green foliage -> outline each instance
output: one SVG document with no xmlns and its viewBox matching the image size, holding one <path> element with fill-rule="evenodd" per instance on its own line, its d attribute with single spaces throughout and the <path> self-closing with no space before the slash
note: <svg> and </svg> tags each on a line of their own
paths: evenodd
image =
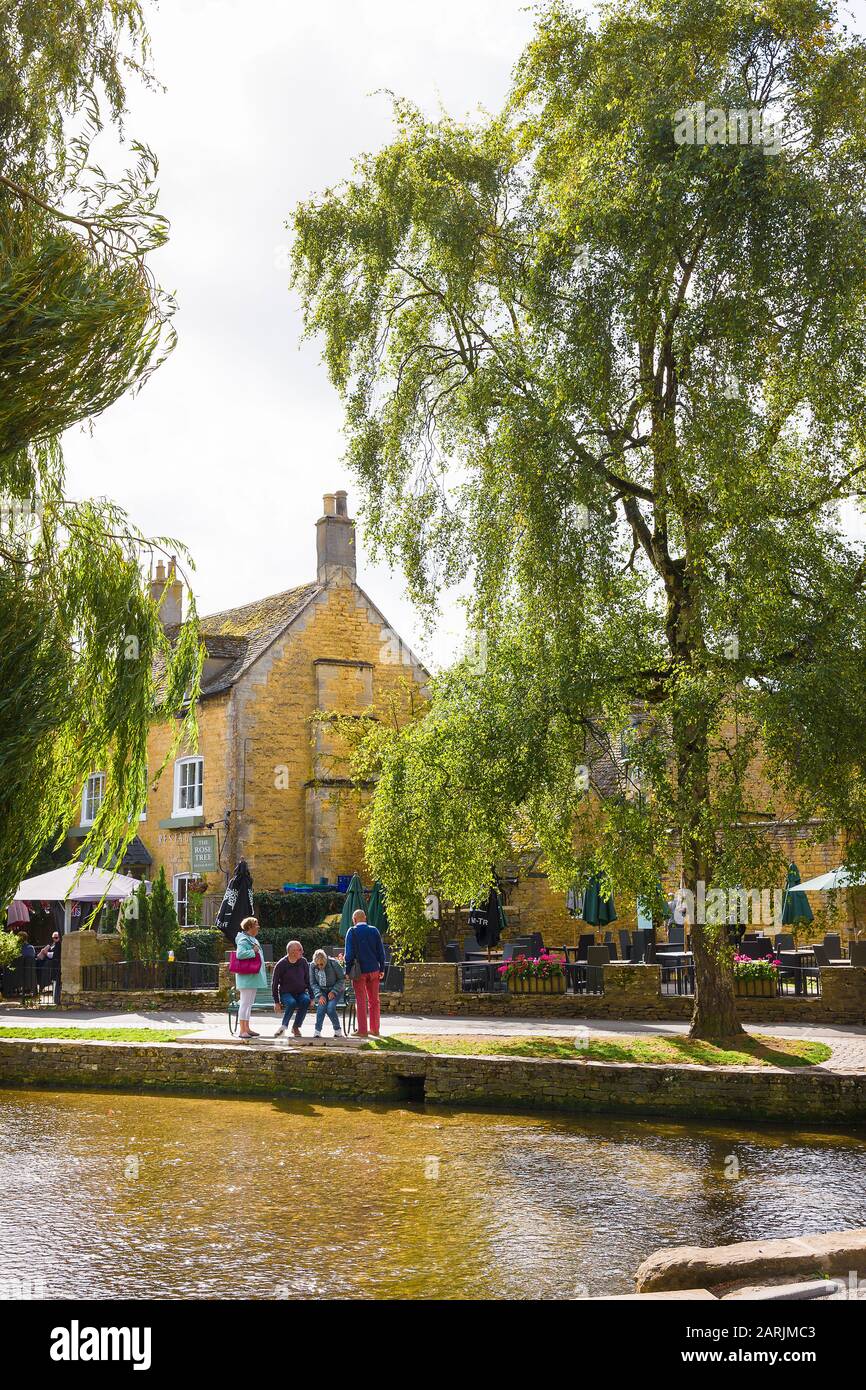
<svg viewBox="0 0 866 1390">
<path fill-rule="evenodd" d="M 167 882 L 164 867 L 161 866 L 157 877 L 153 884 L 149 904 L 149 959 L 156 961 L 165 960 L 170 950 L 178 951 L 181 943 L 181 935 L 173 895 Z"/>
<path fill-rule="evenodd" d="M 227 939 L 220 929 L 210 929 L 199 927 L 180 929 L 180 950 L 182 957 L 188 948 L 194 948 L 197 952 L 199 962 L 221 963 L 228 944 Z"/>
<path fill-rule="evenodd" d="M 0 446 L 0 896 L 7 900 L 46 843 L 53 844 L 77 813 L 83 781 L 91 771 L 106 771 L 106 797 L 82 850 L 88 864 L 123 851 L 134 833 L 145 796 L 147 728 L 151 720 L 172 719 L 176 737 L 165 758 L 168 764 L 182 740 L 195 743 L 194 706 L 202 660 L 193 611 L 172 645 L 164 633 L 143 572 L 156 551 L 186 552 L 168 537 L 145 538 L 111 502 L 73 502 L 65 497 L 60 435 L 71 426 L 93 418 L 126 391 L 142 384 L 172 346 L 171 303 L 154 281 L 146 256 L 167 237 L 167 220 L 156 210 L 156 157 L 133 141 L 133 164 L 114 182 L 90 161 L 92 141 L 107 122 L 116 126 L 125 106 L 125 83 L 131 74 L 146 81 L 147 34 L 138 0 L 50 0 L 38 5 L 9 0 L 0 13 Z"/>
<path fill-rule="evenodd" d="M 254 892 L 254 910 L 262 928 L 286 927 L 292 930 L 302 927 L 311 927 L 320 924 L 326 916 L 341 912 L 345 895 L 341 893 Z"/>
<path fill-rule="evenodd" d="M 0 971 L 13 966 L 18 959 L 21 951 L 21 943 L 18 934 L 0 929 Z"/>
<path fill-rule="evenodd" d="M 866 44 L 843 29 L 825 0 L 767 6 L 745 0 L 718 0 L 709 23 L 705 0 L 613 0 L 592 27 L 563 2 L 544 8 L 503 113 L 463 124 L 396 102 L 396 139 L 360 162 L 351 181 L 296 210 L 293 277 L 345 408 L 349 458 L 364 491 L 368 525 L 431 616 L 447 585 L 464 585 L 472 627 L 486 638 L 484 662 L 466 661 L 435 681 L 430 714 L 401 733 L 359 721 L 354 740 L 356 777 L 379 777 L 368 823 L 367 860 L 386 886 L 393 936 L 413 946 L 423 939 L 422 897 L 432 884 L 462 902 L 485 891 L 494 861 L 529 826 L 560 887 L 595 868 L 606 889 L 657 897 L 657 879 L 679 853 L 688 885 L 782 882 L 783 867 L 758 822 L 778 807 L 755 803 L 754 776 L 765 746 L 781 803 L 847 834 L 851 863 L 866 864 L 866 727 L 859 708 L 866 670 L 866 553 L 843 529 L 838 503 L 866 496 Z M 786 117 L 779 153 L 747 144 L 678 144 L 676 114 L 698 102 Z M 706 1034 L 737 1030 L 730 959 L 719 932 L 696 930 L 697 1025 Z"/>
<path fill-rule="evenodd" d="M 124 903 L 120 921 L 121 946 L 124 961 L 147 960 L 151 958 L 149 949 L 150 931 L 150 902 L 146 885 L 143 881 L 133 896 Z"/>
<path fill-rule="evenodd" d="M 151 962 L 165 961 L 169 950 L 179 951 L 182 939 L 172 893 L 167 883 L 164 868 L 160 867 L 159 873 L 148 895 L 144 881 L 126 905 L 121 920 L 121 940 L 124 959 Z"/>
<path fill-rule="evenodd" d="M 271 926 L 260 930 L 258 940 L 273 947 L 273 956 L 275 960 L 285 953 L 288 940 L 299 940 L 307 960 L 311 960 L 314 950 L 321 948 L 333 955 L 337 949 L 342 949 L 342 940 L 336 927 L 307 927 Z"/>
</svg>

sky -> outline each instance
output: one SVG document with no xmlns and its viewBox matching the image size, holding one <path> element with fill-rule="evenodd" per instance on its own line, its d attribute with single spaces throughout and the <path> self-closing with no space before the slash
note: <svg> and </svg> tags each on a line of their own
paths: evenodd
<svg viewBox="0 0 866 1390">
<path fill-rule="evenodd" d="M 430 7 L 392 0 L 276 0 L 170 0 L 150 15 L 154 70 L 167 90 L 162 94 L 130 93 L 127 133 L 149 143 L 160 157 L 160 205 L 172 222 L 170 242 L 151 261 L 160 283 L 177 294 L 179 346 L 138 395 L 117 402 L 96 421 L 92 431 L 72 430 L 64 441 L 71 496 L 106 495 L 118 502 L 145 533 L 175 535 L 186 543 L 196 563 L 193 584 L 200 613 L 214 613 L 315 578 L 315 520 L 321 515 L 323 494 L 345 487 L 354 516 L 359 494 L 344 464 L 341 404 L 328 380 L 318 343 L 301 344 L 300 302 L 288 287 L 286 222 L 296 204 L 351 174 L 352 160 L 393 137 L 390 101 L 383 89 L 407 95 L 433 115 L 442 105 L 456 116 L 500 106 L 507 92 L 511 69 L 532 30 L 531 17 L 519 0 L 440 0 Z M 462 614 L 450 605 L 431 642 L 425 639 L 398 574 L 374 563 L 358 524 L 359 581 L 414 652 L 434 666 L 456 654 L 462 642 Z"/>
<path fill-rule="evenodd" d="M 433 116 L 442 107 L 457 117 L 502 105 L 512 67 L 532 32 L 533 18 L 524 0 L 438 0 L 434 6 L 394 0 L 166 0 L 150 17 L 154 68 L 165 92 L 131 91 L 127 133 L 152 145 L 160 160 L 161 208 L 172 221 L 170 243 L 151 259 L 158 280 L 178 297 L 178 347 L 139 395 L 116 402 L 88 431 L 72 430 L 64 440 L 71 496 L 107 496 L 121 504 L 144 533 L 175 535 L 187 545 L 196 563 L 193 584 L 200 613 L 207 614 L 308 582 L 315 577 L 315 527 L 325 492 L 347 489 L 350 514 L 356 515 L 358 495 L 345 466 L 341 408 L 314 342 L 301 343 L 300 304 L 288 287 L 286 222 L 297 204 L 350 175 L 355 157 L 384 145 L 394 133 L 387 90 L 410 98 Z M 452 603 L 429 640 L 406 597 L 401 576 L 374 560 L 358 523 L 359 580 L 391 624 L 432 669 L 456 655 L 463 643 L 462 615 Z M 845 5 L 851 27 L 866 31 L 866 0 Z"/>
</svg>

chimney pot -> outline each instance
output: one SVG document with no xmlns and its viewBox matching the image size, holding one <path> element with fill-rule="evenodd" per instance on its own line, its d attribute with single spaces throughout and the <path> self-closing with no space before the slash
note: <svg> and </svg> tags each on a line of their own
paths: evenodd
<svg viewBox="0 0 866 1390">
<path fill-rule="evenodd" d="M 317 522 L 317 580 L 322 585 L 332 582 L 343 583 L 356 580 L 355 523 L 348 517 L 347 494 L 343 489 L 333 494 L 326 494 L 324 499 L 325 507 L 324 515 Z"/>
</svg>

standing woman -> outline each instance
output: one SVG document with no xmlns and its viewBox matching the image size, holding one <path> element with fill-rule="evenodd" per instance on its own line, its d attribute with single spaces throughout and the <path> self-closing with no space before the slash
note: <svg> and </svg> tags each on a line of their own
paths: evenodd
<svg viewBox="0 0 866 1390">
<path fill-rule="evenodd" d="M 261 989 L 266 990 L 270 987 L 262 949 L 256 938 L 259 931 L 259 921 L 253 917 L 247 917 L 241 922 L 241 926 L 236 938 L 236 956 L 238 961 L 258 960 L 258 970 L 253 973 L 235 973 L 235 985 L 239 993 L 239 1038 L 244 1041 L 260 1036 L 250 1030 L 250 1018 L 257 991 Z"/>
</svg>

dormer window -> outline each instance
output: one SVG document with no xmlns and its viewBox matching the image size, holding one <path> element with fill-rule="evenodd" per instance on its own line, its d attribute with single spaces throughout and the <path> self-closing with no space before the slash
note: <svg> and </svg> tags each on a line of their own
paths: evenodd
<svg viewBox="0 0 866 1390">
<path fill-rule="evenodd" d="M 203 759 L 200 755 L 179 759 L 175 765 L 174 806 L 174 815 L 179 816 L 201 814 L 203 807 Z"/>
</svg>

